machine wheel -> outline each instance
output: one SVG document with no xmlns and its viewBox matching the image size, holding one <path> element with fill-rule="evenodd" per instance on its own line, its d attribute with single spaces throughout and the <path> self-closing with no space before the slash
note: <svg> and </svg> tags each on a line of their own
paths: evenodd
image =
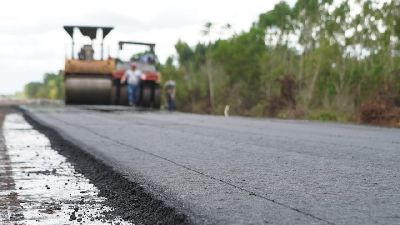
<svg viewBox="0 0 400 225">
<path fill-rule="evenodd" d="M 93 75 L 89 76 L 83 75 L 77 75 L 67 75 L 64 82 L 65 88 L 65 104 L 89 104 L 106 105 L 111 104 L 112 98 L 112 90 L 113 82 L 110 76 L 97 75 L 99 76 Z"/>
<path fill-rule="evenodd" d="M 146 85 L 143 88 L 141 98 L 141 105 L 145 107 L 148 107 L 149 106 L 151 102 L 152 90 L 150 86 Z"/>
<path fill-rule="evenodd" d="M 159 86 L 155 86 L 157 87 L 154 87 L 153 92 L 153 108 L 158 109 L 160 108 L 161 104 L 161 91 Z"/>
</svg>

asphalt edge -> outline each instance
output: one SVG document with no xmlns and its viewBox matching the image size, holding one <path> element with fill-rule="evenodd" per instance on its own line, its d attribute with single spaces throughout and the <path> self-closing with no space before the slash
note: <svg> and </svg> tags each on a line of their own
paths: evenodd
<svg viewBox="0 0 400 225">
<path fill-rule="evenodd" d="M 144 186 L 138 183 L 128 179 L 98 158 L 92 155 L 84 149 L 86 145 L 70 138 L 61 130 L 55 128 L 49 124 L 35 116 L 30 110 L 23 106 L 16 106 L 17 110 L 21 112 L 26 120 L 36 129 L 50 140 L 51 146 L 59 153 L 67 158 L 67 160 L 73 164 L 77 170 L 90 180 L 100 191 L 100 196 L 106 197 L 106 203 L 115 209 L 113 213 L 121 217 L 126 220 L 131 221 L 138 225 L 168 224 L 187 225 L 193 224 L 189 216 L 177 209 L 172 207 L 144 188 Z"/>
</svg>

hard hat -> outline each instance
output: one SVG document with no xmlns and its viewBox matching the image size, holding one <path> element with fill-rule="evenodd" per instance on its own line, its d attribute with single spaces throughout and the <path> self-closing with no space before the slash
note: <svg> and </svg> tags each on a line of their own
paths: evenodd
<svg viewBox="0 0 400 225">
<path fill-rule="evenodd" d="M 172 80 L 168 80 L 165 84 L 165 87 L 170 88 L 174 88 L 176 86 L 176 82 Z"/>
</svg>

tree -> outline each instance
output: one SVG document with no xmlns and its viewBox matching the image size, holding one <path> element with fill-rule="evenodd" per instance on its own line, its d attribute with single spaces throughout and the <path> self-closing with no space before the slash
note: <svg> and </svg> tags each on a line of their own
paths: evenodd
<svg viewBox="0 0 400 225">
<path fill-rule="evenodd" d="M 62 72 L 57 73 L 59 74 L 51 73 L 46 73 L 43 78 L 43 82 L 32 82 L 25 85 L 24 90 L 25 96 L 28 98 L 46 98 L 55 100 L 56 99 L 63 99 L 64 97 L 63 76 Z"/>
<path fill-rule="evenodd" d="M 39 97 L 38 94 L 40 90 L 41 89 L 43 88 L 43 84 L 39 82 L 31 82 L 27 84 L 26 84 L 24 88 L 24 92 L 26 97 L 29 98 L 35 98 Z"/>
<path fill-rule="evenodd" d="M 194 54 L 192 50 L 187 43 L 183 42 L 179 40 L 177 44 L 176 43 L 175 48 L 178 54 L 178 57 L 179 63 L 182 68 L 184 72 L 184 77 L 185 75 L 188 85 L 189 92 L 190 98 L 190 108 L 192 109 L 195 102 L 195 99 L 193 94 L 192 75 L 191 77 L 190 67 L 192 66 L 193 56 Z"/>
<path fill-rule="evenodd" d="M 214 112 L 215 105 L 214 102 L 214 95 L 213 76 L 213 72 L 211 68 L 212 64 L 212 60 L 210 56 L 211 52 L 209 50 L 206 58 L 207 71 L 208 79 L 209 97 L 211 112 Z M 207 22 L 204 27 L 203 34 L 203 35 L 208 37 L 209 39 L 209 47 L 211 43 L 211 30 L 213 26 L 214 25 L 210 22 Z"/>
</svg>

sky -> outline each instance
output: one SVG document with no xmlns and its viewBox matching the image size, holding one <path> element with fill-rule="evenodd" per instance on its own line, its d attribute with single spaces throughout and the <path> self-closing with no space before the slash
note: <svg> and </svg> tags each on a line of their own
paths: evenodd
<svg viewBox="0 0 400 225">
<path fill-rule="evenodd" d="M 215 23 L 216 27 L 211 38 L 227 37 L 234 32 L 240 32 L 248 29 L 257 19 L 258 15 L 271 9 L 280 0 L 250 0 L 246 1 L 218 0 L 204 0 L 200 1 L 180 0 L 149 0 L 145 1 L 129 0 L 116 0 L 112 1 L 96 0 L 56 0 L 15 0 L 2 2 L 0 9 L 0 94 L 13 94 L 18 91 L 22 91 L 25 84 L 32 81 L 41 81 L 44 73 L 56 72 L 63 68 L 66 53 L 70 53 L 70 38 L 62 28 L 63 25 L 113 26 L 115 28 L 105 40 L 105 52 L 115 56 L 117 51 L 117 41 L 122 40 L 149 42 L 156 43 L 156 53 L 162 63 L 169 56 L 175 54 L 174 46 L 179 39 L 193 45 L 200 41 L 207 41 L 209 37 L 202 36 L 201 31 L 207 21 Z M 219 28 L 228 23 L 232 25 L 232 32 L 221 33 Z M 78 36 L 77 43 L 88 43 L 86 39 Z M 289 4 L 293 4 L 294 0 L 289 0 Z"/>
</svg>

